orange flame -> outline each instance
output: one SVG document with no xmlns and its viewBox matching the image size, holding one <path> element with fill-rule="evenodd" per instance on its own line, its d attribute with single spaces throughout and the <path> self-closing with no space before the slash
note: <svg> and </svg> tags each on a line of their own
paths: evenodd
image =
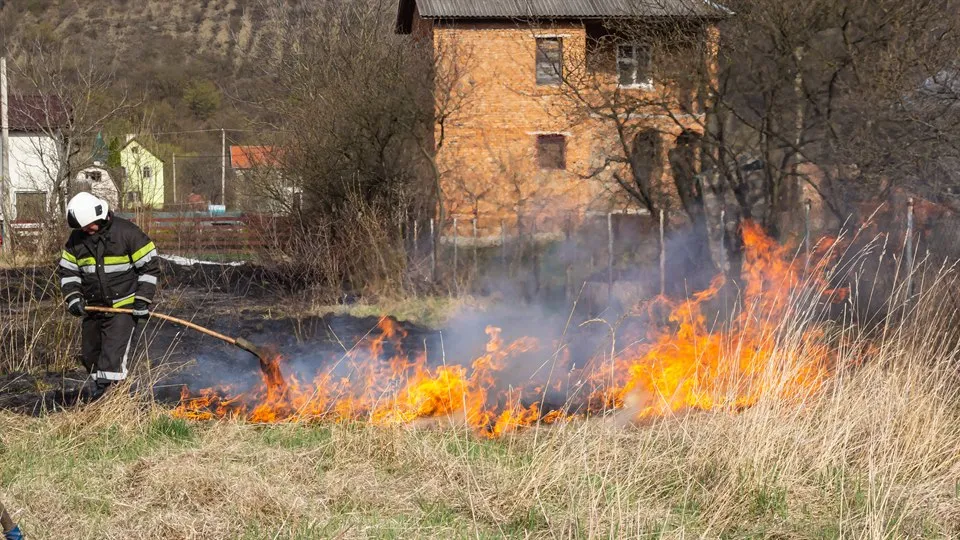
<svg viewBox="0 0 960 540">
<path fill-rule="evenodd" d="M 565 369 L 566 379 L 550 379 L 548 375 L 535 374 L 510 385 L 509 375 L 524 367 L 531 354 L 545 351 L 536 339 L 527 337 L 505 344 L 499 327 L 487 327 L 488 341 L 485 352 L 469 365 L 428 366 L 425 354 L 408 355 L 402 348 L 405 332 L 393 319 L 381 318 L 377 334 L 365 338 L 332 367 L 308 381 L 282 376 L 280 356 L 267 363 L 261 387 L 247 393 L 235 393 L 229 388 L 207 389 L 192 397 L 185 388 L 173 415 L 188 419 L 243 418 L 256 422 L 365 420 L 380 425 L 405 424 L 433 418 L 460 416 L 477 432 L 492 438 L 538 422 L 553 423 L 581 415 L 625 408 L 638 419 L 667 415 L 686 410 L 739 410 L 753 405 L 766 396 L 784 400 L 799 400 L 817 390 L 829 373 L 830 348 L 823 343 L 822 332 L 807 327 L 787 348 L 783 321 L 794 312 L 798 294 L 811 287 L 842 300 L 844 291 L 829 290 L 821 276 L 827 259 L 822 259 L 804 282 L 803 265 L 790 261 L 790 248 L 776 244 L 754 223 L 745 223 L 742 230 L 745 253 L 742 274 L 744 285 L 734 317 L 722 323 L 707 319 L 707 305 L 718 300 L 727 282 L 721 274 L 705 289 L 678 303 L 659 297 L 650 304 L 668 308 L 667 323 L 649 330 L 645 339 L 610 358 L 592 359 L 585 368 Z M 546 390 L 584 396 L 584 406 L 545 404 Z M 561 353 L 559 363 L 569 368 L 569 356 Z"/>
</svg>

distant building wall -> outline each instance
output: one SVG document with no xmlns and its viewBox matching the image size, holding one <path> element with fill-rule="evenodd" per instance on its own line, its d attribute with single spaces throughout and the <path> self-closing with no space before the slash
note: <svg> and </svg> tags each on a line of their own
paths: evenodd
<svg viewBox="0 0 960 540">
<path fill-rule="evenodd" d="M 120 163 L 126 174 L 123 183 L 123 204 L 125 208 L 133 204 L 139 193 L 139 205 L 160 210 L 164 204 L 164 163 L 136 140 L 131 140 L 120 152 Z"/>
<path fill-rule="evenodd" d="M 55 138 L 46 135 L 25 133 L 10 133 L 10 172 L 11 178 L 10 187 L 12 220 L 17 220 L 17 194 L 46 194 L 45 208 L 49 209 L 52 194 L 60 170 L 62 156 L 60 146 Z"/>
</svg>

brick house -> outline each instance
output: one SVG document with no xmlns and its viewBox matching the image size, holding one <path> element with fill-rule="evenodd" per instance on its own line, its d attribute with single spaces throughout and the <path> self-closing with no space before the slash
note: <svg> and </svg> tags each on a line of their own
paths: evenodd
<svg viewBox="0 0 960 540">
<path fill-rule="evenodd" d="M 634 4 L 629 0 L 540 0 L 527 2 L 502 0 L 400 0 L 395 29 L 431 46 L 437 64 L 455 65 L 457 82 L 435 92 L 437 101 L 459 91 L 459 107 L 436 132 L 435 154 L 448 216 L 477 216 L 480 222 L 535 218 L 542 232 L 554 218 L 637 208 L 614 178 L 617 171 L 623 172 L 631 156 L 607 159 L 623 153 L 614 125 L 570 99 L 577 89 L 575 76 L 599 82 L 599 86 L 582 90 L 654 97 L 648 110 L 634 110 L 627 136 L 635 149 L 642 143 L 648 146 L 650 164 L 645 170 L 654 185 L 672 187 L 671 153 L 681 146 L 693 150 L 692 140 L 702 133 L 703 117 L 693 107 L 679 107 L 680 92 L 669 81 L 655 80 L 651 66 L 657 62 L 647 44 L 627 40 L 617 41 L 618 30 L 611 28 L 610 20 L 653 25 L 678 21 L 705 42 L 706 63 L 716 62 L 717 20 L 730 13 L 712 2 L 696 0 L 664 0 Z M 674 190 L 665 197 L 678 207 L 680 196 Z"/>
</svg>

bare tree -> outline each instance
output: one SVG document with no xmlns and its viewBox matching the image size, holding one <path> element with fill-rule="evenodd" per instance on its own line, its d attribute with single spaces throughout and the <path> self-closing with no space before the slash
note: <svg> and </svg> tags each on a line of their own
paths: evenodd
<svg viewBox="0 0 960 540">
<path fill-rule="evenodd" d="M 59 141 L 55 150 L 41 144 L 37 149 L 51 182 L 52 203 L 57 215 L 63 215 L 71 181 L 82 168 L 89 164 L 95 135 L 107 121 L 137 106 L 120 87 L 115 71 L 101 67 L 107 65 L 90 58 L 78 57 L 66 44 L 34 40 L 8 43 L 8 53 L 11 59 L 11 77 L 14 88 L 23 94 L 35 96 L 39 107 L 30 109 L 33 119 L 47 137 Z"/>
<path fill-rule="evenodd" d="M 298 216 L 298 230 L 320 243 L 316 251 L 370 255 L 370 268 L 393 269 L 403 266 L 401 230 L 405 216 L 434 216 L 441 172 L 429 150 L 444 139 L 443 125 L 458 106 L 455 98 L 438 108 L 433 107 L 434 85 L 458 83 L 444 70 L 437 70 L 426 45 L 394 33 L 394 4 L 374 0 L 329 2 L 294 5 L 281 0 L 266 0 L 260 5 L 267 21 L 262 36 L 268 45 L 247 60 L 276 84 L 257 98 L 265 125 L 275 136 L 257 143 L 277 147 L 277 166 L 295 191 L 302 193 L 302 211 Z M 375 275 L 358 275 L 338 279 L 355 284 L 376 280 Z M 378 243 L 364 246 L 348 245 L 362 239 Z M 281 195 L 266 189 L 263 196 Z M 357 235 L 358 231 L 370 231 L 368 236 Z"/>
<path fill-rule="evenodd" d="M 797 234 L 802 198 L 818 200 L 837 224 L 855 213 L 859 201 L 883 199 L 892 189 L 920 190 L 940 199 L 956 185 L 958 118 L 957 7 L 952 0 L 922 0 L 918 2 L 840 0 L 788 3 L 773 0 L 725 2 L 732 11 L 721 17 L 614 18 L 588 31 L 588 43 L 582 55 L 571 55 L 564 64 L 563 88 L 580 121 L 590 120 L 607 124 L 610 135 L 587 178 L 611 178 L 642 207 L 655 214 L 660 208 L 679 209 L 693 222 L 705 220 L 715 245 L 722 237 L 733 238 L 740 219 L 753 218 L 777 235 Z M 737 258 L 738 246 L 729 244 L 725 250 L 712 249 L 716 263 Z"/>
</svg>

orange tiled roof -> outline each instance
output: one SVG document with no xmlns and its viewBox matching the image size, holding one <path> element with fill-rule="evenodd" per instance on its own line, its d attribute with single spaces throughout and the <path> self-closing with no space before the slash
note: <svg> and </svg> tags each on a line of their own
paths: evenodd
<svg viewBox="0 0 960 540">
<path fill-rule="evenodd" d="M 278 148 L 273 146 L 240 145 L 240 146 L 230 146 L 231 163 L 231 167 L 235 169 L 248 169 L 259 166 L 279 166 L 279 161 Z"/>
</svg>

